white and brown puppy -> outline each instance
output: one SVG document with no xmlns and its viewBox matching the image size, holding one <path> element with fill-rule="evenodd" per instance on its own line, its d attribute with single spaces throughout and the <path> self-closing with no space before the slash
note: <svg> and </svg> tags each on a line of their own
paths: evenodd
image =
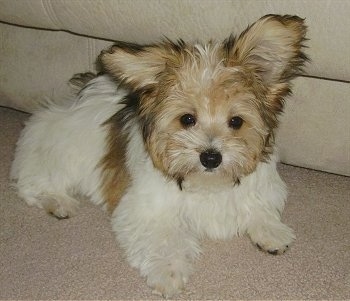
<svg viewBox="0 0 350 301">
<path fill-rule="evenodd" d="M 167 40 L 158 44 L 142 45 L 118 43 L 100 55 L 100 59 L 107 74 L 92 79 L 83 88 L 74 101 L 65 105 L 52 105 L 33 114 L 20 137 L 12 170 L 12 178 L 16 180 L 19 194 L 29 204 L 41 207 L 60 218 L 71 216 L 76 210 L 80 196 L 88 197 L 93 203 L 102 205 L 112 212 L 112 224 L 118 240 L 126 252 L 129 263 L 140 270 L 141 275 L 147 277 L 147 282 L 156 292 L 168 297 L 180 292 L 192 271 L 193 260 L 201 253 L 199 240 L 204 237 L 227 240 L 237 234 L 248 234 L 255 245 L 272 254 L 282 254 L 295 238 L 292 230 L 279 220 L 287 196 L 286 187 L 276 171 L 276 156 L 274 152 L 274 133 L 278 123 L 278 116 L 283 108 L 283 99 L 290 91 L 289 81 L 299 73 L 306 59 L 302 51 L 306 30 L 303 20 L 295 16 L 267 15 L 248 28 L 236 39 L 232 36 L 222 43 L 190 44 L 180 41 L 175 43 Z"/>
</svg>

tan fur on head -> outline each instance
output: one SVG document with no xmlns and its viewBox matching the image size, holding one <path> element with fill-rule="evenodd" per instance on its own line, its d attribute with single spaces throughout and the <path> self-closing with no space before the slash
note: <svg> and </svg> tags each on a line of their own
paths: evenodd
<svg viewBox="0 0 350 301">
<path fill-rule="evenodd" d="M 199 160 L 200 153 L 213 149 L 222 155 L 222 164 L 208 174 L 237 181 L 241 176 L 251 173 L 259 162 L 267 159 L 274 143 L 274 131 L 278 123 L 277 115 L 283 110 L 283 97 L 289 93 L 289 81 L 299 73 L 306 59 L 302 51 L 306 28 L 302 19 L 292 16 L 269 15 L 262 18 L 245 30 L 236 40 L 233 36 L 221 43 L 209 43 L 205 45 L 190 45 L 181 41 L 174 43 L 168 40 L 158 44 L 140 46 L 134 44 L 118 43 L 100 55 L 100 59 L 106 71 L 113 75 L 136 94 L 137 101 L 127 104 L 133 111 L 143 131 L 144 143 L 156 167 L 166 175 L 180 181 L 191 174 L 205 173 L 207 169 L 202 166 Z M 181 119 L 185 114 L 192 116 L 196 121 L 190 126 L 181 125 Z M 237 117 L 243 119 L 243 124 L 238 128 L 231 128 L 230 121 Z"/>
</svg>

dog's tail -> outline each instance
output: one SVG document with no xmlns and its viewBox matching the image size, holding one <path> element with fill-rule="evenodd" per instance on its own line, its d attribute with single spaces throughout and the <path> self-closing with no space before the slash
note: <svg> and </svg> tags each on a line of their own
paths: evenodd
<svg viewBox="0 0 350 301">
<path fill-rule="evenodd" d="M 85 73 L 78 73 L 74 75 L 73 76 L 69 81 L 69 84 L 72 90 L 77 93 L 91 80 L 98 76 L 96 74 L 92 72 L 87 72 Z"/>
<path fill-rule="evenodd" d="M 51 97 L 45 97 L 41 100 L 37 101 L 35 106 L 29 110 L 32 113 L 50 108 L 51 110 L 54 109 L 58 110 L 68 108 L 74 106 L 77 101 L 77 96 L 79 93 L 88 83 L 90 81 L 99 75 L 91 72 L 87 72 L 85 73 L 79 73 L 74 75 L 68 82 L 69 89 L 65 94 L 58 97 L 53 96 Z"/>
</svg>

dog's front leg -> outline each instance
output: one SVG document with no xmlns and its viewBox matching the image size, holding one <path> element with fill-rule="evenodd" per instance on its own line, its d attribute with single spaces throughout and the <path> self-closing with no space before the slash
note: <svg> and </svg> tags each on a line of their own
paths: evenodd
<svg viewBox="0 0 350 301">
<path fill-rule="evenodd" d="M 113 227 L 117 234 L 118 240 L 126 251 L 129 263 L 140 270 L 141 275 L 147 277 L 147 284 L 153 289 L 155 293 L 167 298 L 171 297 L 181 292 L 191 273 L 193 266 L 193 262 L 200 252 L 200 247 L 197 239 L 194 234 L 187 229 L 186 223 L 182 221 L 175 209 L 168 209 L 139 211 L 129 207 L 125 203 L 120 205 L 113 216 Z"/>
<path fill-rule="evenodd" d="M 245 211 L 244 215 L 249 218 L 245 221 L 245 229 L 254 244 L 260 249 L 272 254 L 282 254 L 287 250 L 295 239 L 294 231 L 285 224 L 281 222 L 281 216 L 287 196 L 287 190 L 285 184 L 277 172 L 276 161 L 276 157 L 272 157 L 268 163 L 263 163 L 258 166 L 256 172 L 247 177 L 245 181 L 242 181 L 241 192 L 248 192 L 243 202 Z"/>
<path fill-rule="evenodd" d="M 258 248 L 267 252 L 274 255 L 282 254 L 289 248 L 291 244 L 295 239 L 294 231 L 289 227 L 281 222 L 279 218 L 267 212 L 260 212 L 255 214 L 248 227 L 247 232 L 251 239 L 253 243 L 257 245 Z"/>
</svg>

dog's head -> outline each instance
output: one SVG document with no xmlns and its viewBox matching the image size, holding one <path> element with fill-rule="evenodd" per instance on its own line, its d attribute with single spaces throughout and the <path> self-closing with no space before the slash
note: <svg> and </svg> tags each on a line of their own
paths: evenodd
<svg viewBox="0 0 350 301">
<path fill-rule="evenodd" d="M 162 43 L 142 46 L 133 44 L 119 43 L 101 54 L 100 59 L 105 70 L 127 86 L 133 96 L 127 106 L 139 123 L 143 134 L 145 146 L 155 166 L 167 176 L 176 179 L 179 183 L 188 176 L 193 174 L 220 178 L 235 182 L 255 170 L 257 163 L 268 159 L 274 145 L 274 131 L 278 123 L 278 115 L 283 109 L 283 99 L 290 91 L 289 81 L 299 73 L 306 59 L 302 51 L 306 30 L 303 20 L 295 16 L 285 16 L 269 15 L 262 18 L 244 31 L 237 39 L 232 36 L 221 43 L 210 42 L 205 45 L 189 45 L 182 41 L 172 42 L 167 40 Z"/>
</svg>

